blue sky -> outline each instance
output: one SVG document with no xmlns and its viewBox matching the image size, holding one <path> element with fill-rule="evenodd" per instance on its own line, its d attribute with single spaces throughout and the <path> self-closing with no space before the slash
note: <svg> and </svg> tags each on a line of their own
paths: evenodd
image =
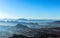
<svg viewBox="0 0 60 38">
<path fill-rule="evenodd" d="M 32 19 L 30 18 L 35 19 L 60 19 L 60 0 L 0 0 L 0 18 L 23 18 Z"/>
</svg>

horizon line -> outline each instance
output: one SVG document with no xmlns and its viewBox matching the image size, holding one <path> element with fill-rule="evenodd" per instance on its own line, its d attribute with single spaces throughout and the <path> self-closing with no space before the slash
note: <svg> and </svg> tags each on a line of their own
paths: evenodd
<svg viewBox="0 0 60 38">
<path fill-rule="evenodd" d="M 60 20 L 60 19 L 50 18 L 0 18 L 1 19 L 25 19 L 30 20 L 28 19 L 37 20 L 35 19 L 40 20 Z"/>
</svg>

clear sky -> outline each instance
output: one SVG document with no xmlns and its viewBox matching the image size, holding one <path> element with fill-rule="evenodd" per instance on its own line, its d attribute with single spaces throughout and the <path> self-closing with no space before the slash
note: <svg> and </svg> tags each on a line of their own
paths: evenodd
<svg viewBox="0 0 60 38">
<path fill-rule="evenodd" d="M 60 0 L 0 0 L 0 18 L 26 18 L 39 19 L 60 19 Z"/>
</svg>

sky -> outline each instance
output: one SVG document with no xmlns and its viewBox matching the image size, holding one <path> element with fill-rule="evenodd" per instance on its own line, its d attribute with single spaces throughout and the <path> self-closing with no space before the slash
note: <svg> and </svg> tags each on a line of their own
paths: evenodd
<svg viewBox="0 0 60 38">
<path fill-rule="evenodd" d="M 0 18 L 21 18 L 34 19 L 60 19 L 60 0 L 0 0 Z"/>
</svg>

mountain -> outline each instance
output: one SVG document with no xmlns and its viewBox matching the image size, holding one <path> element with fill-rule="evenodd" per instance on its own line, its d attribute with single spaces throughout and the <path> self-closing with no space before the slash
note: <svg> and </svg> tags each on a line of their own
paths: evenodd
<svg viewBox="0 0 60 38">
<path fill-rule="evenodd" d="M 24 18 L 20 18 L 16 20 L 21 20 L 25 21 L 28 20 Z"/>
<path fill-rule="evenodd" d="M 58 23 L 56 24 L 60 23 L 60 20 L 52 22 L 54 23 Z"/>
<path fill-rule="evenodd" d="M 29 27 L 22 25 L 24 24 L 18 24 L 14 27 L 19 28 L 27 28 Z"/>
</svg>

